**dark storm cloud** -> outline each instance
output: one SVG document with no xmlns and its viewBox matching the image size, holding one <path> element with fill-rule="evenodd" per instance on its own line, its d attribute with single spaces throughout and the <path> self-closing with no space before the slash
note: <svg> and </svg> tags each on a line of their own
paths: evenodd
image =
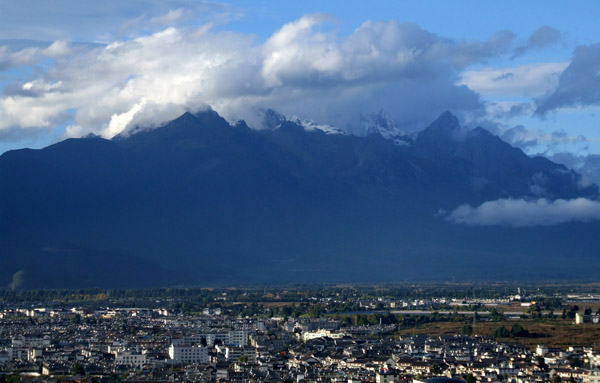
<svg viewBox="0 0 600 383">
<path fill-rule="evenodd" d="M 543 115 L 554 110 L 565 107 L 588 106 L 600 104 L 600 43 L 586 46 L 580 46 L 576 48 L 574 56 L 568 67 L 561 73 L 557 87 L 551 92 L 538 100 L 536 114 Z"/>
<path fill-rule="evenodd" d="M 547 26 L 543 26 L 538 29 L 531 34 L 526 43 L 516 48 L 513 54 L 512 58 L 515 58 L 524 54 L 531 50 L 544 48 L 555 44 L 561 40 L 562 36 L 561 32 L 553 27 Z"/>
</svg>

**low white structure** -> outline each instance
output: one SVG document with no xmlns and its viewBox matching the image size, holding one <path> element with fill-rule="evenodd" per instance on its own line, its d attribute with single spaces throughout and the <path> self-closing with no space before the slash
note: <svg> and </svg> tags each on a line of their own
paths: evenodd
<svg viewBox="0 0 600 383">
<path fill-rule="evenodd" d="M 536 349 L 536 355 L 541 356 L 542 356 L 546 355 L 549 351 L 548 347 L 547 347 L 543 345 L 538 345 Z"/>
<path fill-rule="evenodd" d="M 303 340 L 306 341 L 313 339 L 327 337 L 334 339 L 340 339 L 342 338 L 347 334 L 339 332 L 334 332 L 327 330 L 316 330 L 318 331 L 310 332 L 305 332 L 303 335 Z"/>
<path fill-rule="evenodd" d="M 577 312 L 575 315 L 575 324 L 592 323 L 596 324 L 600 323 L 600 315 L 584 314 Z"/>
</svg>

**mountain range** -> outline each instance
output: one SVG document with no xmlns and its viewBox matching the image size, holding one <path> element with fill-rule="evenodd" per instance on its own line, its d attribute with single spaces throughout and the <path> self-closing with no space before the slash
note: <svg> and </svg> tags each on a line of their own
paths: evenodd
<svg viewBox="0 0 600 383">
<path fill-rule="evenodd" d="M 583 185 L 578 173 L 542 157 L 531 157 L 482 128 L 464 129 L 449 111 L 423 130 L 413 134 L 404 133 L 382 113 L 361 118 L 359 132 L 351 133 L 297 118 L 287 118 L 270 109 L 265 114 L 265 129 L 251 129 L 242 121 L 232 125 L 212 110 L 195 113 L 186 113 L 156 129 L 137 129 L 109 140 L 92 135 L 77 139 L 68 139 L 40 150 L 22 149 L 0 155 L 0 285 L 14 288 L 103 287 L 131 287 L 298 282 L 357 282 L 423 280 L 560 279 L 593 278 L 598 266 L 599 224 L 591 222 L 517 228 L 509 226 L 470 226 L 449 222 L 447 213 L 466 203 L 473 206 L 504 198 L 535 199 L 599 198 L 596 185 Z"/>
</svg>

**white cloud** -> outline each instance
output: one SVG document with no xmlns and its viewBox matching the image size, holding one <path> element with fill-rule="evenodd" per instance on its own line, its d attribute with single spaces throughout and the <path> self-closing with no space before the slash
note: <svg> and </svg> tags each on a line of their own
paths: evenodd
<svg viewBox="0 0 600 383">
<path fill-rule="evenodd" d="M 477 94 L 465 86 L 455 84 L 455 77 L 465 66 L 507 51 L 514 35 L 502 31 L 485 41 L 455 41 L 442 38 L 415 25 L 395 22 L 366 22 L 348 36 L 340 36 L 327 25 L 329 18 L 324 15 L 307 15 L 282 27 L 263 44 L 257 44 L 253 36 L 230 32 L 213 32 L 208 25 L 197 29 L 170 28 L 130 40 L 114 42 L 105 46 L 73 49 L 59 40 L 43 52 L 57 60 L 49 69 L 40 68 L 35 75 L 0 98 L 0 130 L 52 128 L 69 113 L 75 117 L 67 130 L 68 136 L 93 132 L 108 137 L 141 123 L 153 126 L 173 118 L 185 110 L 194 110 L 209 105 L 230 120 L 245 119 L 257 128 L 260 120 L 256 110 L 271 108 L 341 128 L 359 113 L 366 113 L 383 108 L 403 127 L 422 127 L 447 108 L 459 113 L 483 113 L 483 105 Z M 42 51 L 22 52 L 23 61 L 30 64 Z M 32 84 L 29 90 L 22 88 L 25 83 Z"/>
<path fill-rule="evenodd" d="M 54 0 L 50 2 L 35 0 L 20 0 L 18 1 L 3 1 L 0 16 L 0 35 L 3 39 L 23 39 L 35 40 L 44 35 L 44 39 L 103 42 L 109 42 L 120 36 L 129 38 L 139 36 L 141 32 L 156 31 L 157 27 L 172 25 L 174 21 L 197 25 L 208 22 L 224 23 L 228 21 L 238 19 L 244 13 L 242 9 L 222 1 L 198 0 L 134 0 L 130 1 L 116 0 L 106 0 L 99 2 L 68 0 Z"/>
<path fill-rule="evenodd" d="M 473 207 L 469 205 L 461 205 L 445 217 L 447 221 L 454 223 L 475 226 L 488 226 L 497 225 L 518 227 L 537 226 L 548 226 L 571 222 L 587 222 L 600 220 L 600 202 L 583 198 L 568 200 L 559 199 L 552 201 L 543 198 L 536 200 L 512 199 L 501 199 L 486 202 L 477 207 Z"/>
<path fill-rule="evenodd" d="M 23 66 L 35 64 L 39 61 L 41 54 L 41 49 L 34 47 L 30 47 L 19 50 L 15 52 L 11 52 L 8 47 L 4 47 L 0 53 L 3 57 L 2 58 L 2 62 L 0 62 L 0 70 L 4 70 L 13 67 Z"/>
<path fill-rule="evenodd" d="M 476 71 L 468 71 L 461 73 L 458 84 L 463 84 L 485 96 L 496 97 L 538 97 L 552 90 L 557 86 L 560 74 L 569 64 L 559 62 L 557 63 L 546 63 L 532 64 L 509 68 L 487 68 Z"/>
<path fill-rule="evenodd" d="M 314 28 L 327 19 L 327 15 L 309 15 L 285 25 L 268 39 L 263 47 L 263 57 L 262 75 L 267 86 L 280 86 L 289 81 L 318 81 L 339 73 L 342 65 L 342 56 L 334 35 L 314 31 Z"/>
<path fill-rule="evenodd" d="M 582 175 L 582 186 L 585 187 L 591 184 L 600 185 L 600 155 L 596 154 L 590 154 L 582 155 L 566 152 L 558 152 L 549 157 L 552 161 L 563 164 L 568 167 L 573 169 Z"/>
<path fill-rule="evenodd" d="M 555 152 L 557 148 L 560 148 L 566 144 L 577 144 L 589 142 L 590 140 L 585 137 L 580 135 L 578 136 L 569 135 L 565 130 L 557 130 L 549 133 L 533 129 L 528 129 L 521 125 L 517 125 L 503 131 L 499 136 L 505 141 L 513 145 L 521 148 L 534 147 L 543 148 L 544 151 L 549 152 Z"/>
<path fill-rule="evenodd" d="M 177 9 L 171 10 L 165 14 L 161 16 L 156 16 L 150 19 L 150 24 L 167 25 L 172 25 L 182 18 L 185 10 L 182 7 Z"/>
<path fill-rule="evenodd" d="M 68 55 L 71 51 L 69 44 L 64 41 L 58 40 L 54 42 L 49 46 L 41 52 L 46 56 L 55 58 Z"/>
<path fill-rule="evenodd" d="M 72 48 L 68 42 L 57 40 L 51 44 L 45 43 L 38 43 L 41 45 L 47 45 L 44 47 L 37 47 L 33 46 L 19 49 L 12 51 L 9 46 L 0 46 L 0 71 L 15 67 L 29 66 L 37 64 L 41 60 L 45 58 L 57 59 L 72 53 Z"/>
</svg>

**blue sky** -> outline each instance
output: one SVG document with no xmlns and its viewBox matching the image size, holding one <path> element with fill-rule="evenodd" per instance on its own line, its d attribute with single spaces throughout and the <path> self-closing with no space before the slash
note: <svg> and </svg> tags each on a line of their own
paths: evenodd
<svg viewBox="0 0 600 383">
<path fill-rule="evenodd" d="M 402 129 L 415 130 L 422 128 L 443 110 L 450 109 L 468 126 L 482 125 L 531 154 L 542 153 L 552 158 L 563 152 L 573 154 L 569 166 L 584 167 L 589 155 L 600 154 L 599 114 L 600 40 L 595 19 L 600 12 L 600 2 L 491 1 L 289 1 L 105 1 L 100 4 L 70 0 L 48 2 L 29 0 L 0 2 L 0 152 L 25 146 L 38 148 L 61 139 L 95 133 L 108 138 L 135 125 L 155 126 L 186 110 L 201 108 L 208 104 L 231 121 L 243 118 L 258 128 L 260 111 L 270 106 L 285 113 L 345 128 L 354 122 L 359 114 L 385 110 Z"/>
</svg>

